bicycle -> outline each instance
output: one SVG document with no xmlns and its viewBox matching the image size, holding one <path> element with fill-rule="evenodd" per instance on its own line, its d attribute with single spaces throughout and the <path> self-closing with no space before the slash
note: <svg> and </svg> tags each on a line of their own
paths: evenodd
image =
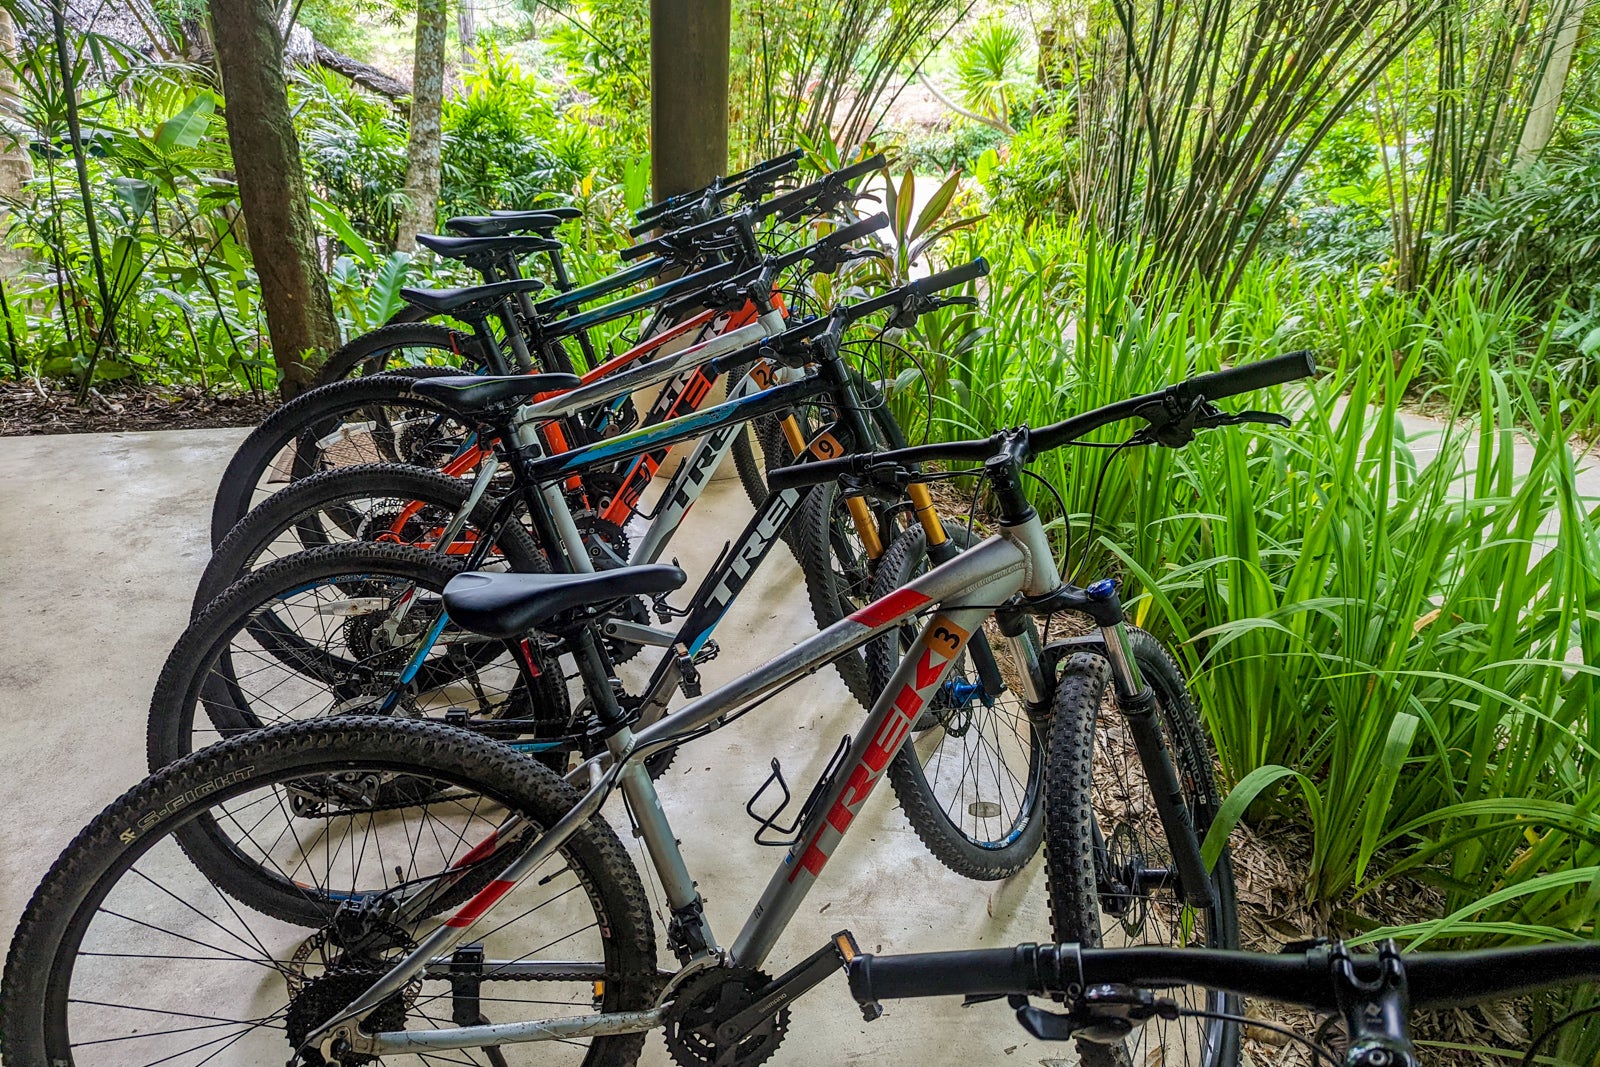
<svg viewBox="0 0 1600 1067">
<path fill-rule="evenodd" d="M 673 344 L 737 329 L 759 317 L 754 307 L 703 310 L 681 300 L 760 264 L 762 255 L 753 227 L 762 218 L 786 220 L 824 215 L 853 197 L 848 183 L 882 161 L 875 157 L 738 215 L 724 216 L 636 247 L 633 258 L 651 256 L 636 268 L 651 278 L 672 265 L 698 265 L 712 251 L 737 252 L 736 257 L 585 312 L 559 317 L 589 301 L 608 283 L 575 289 L 538 304 L 532 319 L 517 318 L 516 337 L 527 327 L 535 351 L 542 352 L 599 324 L 672 302 L 671 316 L 657 312 L 642 330 L 640 343 L 584 373 L 589 383 L 656 356 Z M 436 453 L 452 457 L 459 427 L 429 425 L 445 414 L 414 397 L 395 396 L 392 376 L 323 385 L 273 413 L 242 445 L 223 473 L 212 515 L 212 546 L 216 546 L 276 480 L 302 478 L 334 460 L 425 462 Z M 453 362 L 469 350 L 480 366 L 507 364 L 488 321 L 515 317 L 507 300 L 539 288 L 537 279 L 513 280 L 467 289 L 430 291 L 408 290 L 412 300 L 436 314 L 455 313 L 465 304 L 478 305 L 470 336 L 443 327 L 438 349 Z M 586 428 L 570 427 L 576 441 L 637 423 L 624 396 Z M 766 495 L 752 449 L 745 447 L 736 452 L 742 482 L 753 501 Z M 692 395 L 706 384 L 685 379 L 663 390 L 651 412 L 657 419 L 686 392 Z M 440 368 L 418 367 L 395 372 L 418 376 L 449 372 Z"/>
<path fill-rule="evenodd" d="M 881 1017 L 883 1000 L 958 995 L 969 1005 L 1006 997 L 1020 1025 L 1034 1037 L 1047 1041 L 1077 1040 L 1080 1047 L 1118 1048 L 1154 1020 L 1180 1018 L 1192 1010 L 1161 993 L 1175 986 L 1194 986 L 1286 1004 L 1337 1017 L 1344 1024 L 1337 1051 L 1291 1029 L 1258 1019 L 1250 1021 L 1309 1047 L 1317 1062 L 1340 1067 L 1420 1067 L 1409 1024 L 1413 1011 L 1442 1009 L 1514 997 L 1600 977 L 1600 945 L 1592 942 L 1490 950 L 1401 954 L 1391 940 L 1381 943 L 1376 952 L 1355 953 L 1342 943 L 1320 940 L 1289 946 L 1277 955 L 1195 949 L 1178 951 L 1085 948 L 1071 943 L 1051 945 L 1022 944 L 1012 948 L 880 956 L 852 951 L 854 942 L 841 947 L 851 992 L 868 1021 Z M 1571 1013 L 1534 1038 L 1521 1062 L 1531 1065 L 1538 1050 L 1565 1023 L 1595 1012 L 1588 1009 Z M 1028 997 L 1048 997 L 1066 1004 L 1062 1013 L 1030 1005 Z M 1233 1022 L 1247 1022 L 1235 1011 Z"/>
<path fill-rule="evenodd" d="M 243 849 L 278 849 L 277 815 L 295 827 L 303 886 L 284 876 L 281 887 L 322 920 L 310 930 L 246 925 L 232 960 L 285 985 L 268 1004 L 242 990 L 242 1019 L 219 1002 L 243 988 L 215 981 L 217 955 L 192 962 L 213 995 L 203 1026 L 228 1028 L 216 1041 L 283 1041 L 262 1029 L 282 1018 L 296 1063 L 358 1063 L 383 1055 L 498 1048 L 525 1042 L 583 1042 L 586 1063 L 632 1063 L 645 1031 L 659 1026 L 682 1062 L 759 1063 L 782 1041 L 789 1002 L 833 973 L 844 951 L 833 941 L 776 979 L 759 968 L 975 632 L 997 612 L 1014 623 L 1068 609 L 1088 613 L 1099 626 L 1098 649 L 1125 684 L 1136 683 L 1115 582 L 1080 588 L 1062 582 L 1039 519 L 1021 491 L 1020 472 L 1030 458 L 1133 416 L 1156 429 L 1153 441 L 1177 447 L 1199 429 L 1258 419 L 1221 413 L 1210 401 L 1308 376 L 1315 370 L 1304 353 L 1207 374 L 1040 429 L 784 468 L 774 492 L 845 472 L 897 483 L 913 478 L 912 464 L 932 460 L 977 462 L 997 501 L 1000 531 L 894 593 L 634 734 L 608 683 L 593 690 L 606 748 L 570 775 L 589 788 L 580 796 L 553 773 L 484 738 L 449 726 L 355 716 L 250 732 L 197 753 L 147 780 L 101 814 L 60 858 L 25 911 L 4 977 L 6 1039 L 28 1061 L 71 1058 L 75 1028 L 86 1040 L 112 1036 L 93 1027 L 99 996 L 66 1008 L 76 982 L 93 992 L 90 967 L 134 968 L 117 937 L 122 890 L 148 902 L 162 884 L 138 866 L 143 857 L 214 851 L 198 869 L 226 860 L 262 869 Z M 829 661 L 927 611 L 933 615 L 839 761 L 821 778 L 767 887 L 727 949 L 717 938 L 643 763 L 648 757 L 721 727 Z M 445 589 L 451 615 L 487 634 L 583 625 L 596 601 L 627 591 L 653 593 L 682 581 L 669 567 L 569 575 L 463 575 Z M 620 790 L 671 907 L 666 941 L 681 967 L 662 982 L 640 882 L 598 812 Z M 1177 884 L 1191 901 L 1208 894 L 1197 828 L 1162 779 L 1160 760 L 1147 769 L 1156 806 L 1170 811 Z M 217 925 L 244 920 L 222 892 L 202 909 L 190 898 L 157 892 L 145 916 L 177 914 L 210 945 Z M 484 987 L 536 980 L 542 1019 L 484 1022 Z M 1030 626 L 1012 626 L 1037 706 L 1052 694 Z M 409 830 L 435 804 L 456 819 L 446 836 Z M 409 1029 L 448 995 L 452 1023 Z M 168 988 L 193 988 L 174 974 L 182 960 L 165 959 L 159 977 Z M 369 835 L 405 826 L 387 854 Z M 240 841 L 224 838 L 229 823 L 253 828 Z M 138 992 L 147 1007 L 157 992 L 148 978 Z M 397 802 L 414 814 L 408 821 L 387 814 Z M 425 863 L 412 840 L 429 844 Z"/>
<path fill-rule="evenodd" d="M 771 295 L 779 273 L 804 264 L 808 274 L 830 272 L 857 253 L 848 246 L 886 223 L 881 213 L 839 230 L 803 248 L 768 259 L 757 268 L 677 300 L 680 307 L 705 306 L 700 321 L 719 318 L 719 330 L 695 345 L 647 363 L 623 356 L 569 384 L 585 386 L 578 403 L 564 404 L 556 417 L 564 427 L 627 400 L 636 391 L 665 383 L 645 419 L 652 426 L 701 407 L 718 376 L 705 370 L 704 361 L 785 329 L 784 305 Z M 430 493 L 408 504 L 386 493 L 374 501 L 382 464 L 362 464 L 362 475 L 344 483 L 328 479 L 338 466 L 314 473 L 315 488 L 297 491 L 306 479 L 297 479 L 254 506 L 217 545 L 195 596 L 195 614 L 245 570 L 286 550 L 315 547 L 347 537 L 363 535 L 398 543 L 429 534 L 433 527 L 415 525 L 419 509 L 459 497 L 430 482 Z M 312 391 L 275 412 L 236 453 L 235 465 L 271 451 L 298 426 L 324 424 L 329 411 L 342 410 L 356 395 L 363 403 L 381 393 L 433 415 L 419 427 L 396 426 L 398 440 L 413 442 L 401 450 L 406 459 L 427 460 L 423 449 L 453 448 L 438 471 L 451 480 L 475 474 L 503 436 L 478 433 L 443 406 L 414 393 L 411 379 L 363 380 Z M 580 483 L 592 503 L 587 521 L 601 563 L 628 552 L 625 529 L 667 452 L 659 447 L 623 466 L 589 469 Z M 482 301 L 456 311 L 494 353 L 499 346 L 486 327 Z M 692 472 L 696 485 L 704 485 L 725 454 L 718 450 Z M 729 395 L 740 396 L 754 389 L 756 381 L 738 383 Z M 394 492 L 418 478 L 398 474 Z M 305 433 L 300 433 L 300 455 L 306 454 Z M 541 378 L 553 391 L 556 378 Z M 387 509 L 376 523 L 374 508 Z M 558 444 L 565 448 L 569 439 L 563 432 Z M 455 544 L 450 551 L 464 552 L 465 544 Z M 473 489 L 481 497 L 486 484 Z"/>
<path fill-rule="evenodd" d="M 488 216 L 462 216 L 447 220 L 445 226 L 456 238 L 420 234 L 418 242 L 441 256 L 459 260 L 479 274 L 485 284 L 522 278 L 521 257 L 536 251 L 547 254 L 553 284 L 564 298 L 545 311 L 558 316 L 573 313 L 581 305 L 652 279 L 675 266 L 692 268 L 693 263 L 662 257 L 575 288 L 554 235 L 559 226 L 582 216 L 572 207 L 544 207 L 531 210 L 497 211 Z M 508 373 L 512 368 L 493 354 L 479 351 L 472 338 L 426 322 L 431 312 L 418 304 L 407 303 L 381 328 L 354 339 L 332 354 L 319 371 L 318 385 L 343 379 L 358 369 L 363 375 L 428 361 L 444 354 L 483 366 L 491 373 Z M 795 150 L 727 177 L 716 179 L 700 190 L 639 209 L 638 218 L 659 220 L 666 230 L 677 230 L 705 222 L 723 214 L 726 203 L 737 197 L 741 203 L 755 203 L 772 191 L 777 181 L 797 169 L 801 153 Z M 535 363 L 515 317 L 532 322 L 538 317 L 528 293 L 520 293 L 502 306 L 500 318 L 519 370 L 530 371 Z M 574 334 L 588 367 L 600 362 L 587 328 Z M 571 372 L 574 368 L 562 351 L 548 353 L 556 362 L 545 369 Z M 629 230 L 636 237 L 646 231 L 648 225 Z"/>
<path fill-rule="evenodd" d="M 705 435 L 668 485 L 632 562 L 653 562 L 686 513 L 742 420 L 824 398 L 840 415 L 806 455 L 836 455 L 870 432 L 837 346 L 847 325 L 890 309 L 903 318 L 938 307 L 936 293 L 978 277 L 986 268 L 982 261 L 925 279 L 795 328 L 762 344 L 766 358 L 795 365 L 816 364 L 816 375 L 737 398 L 677 420 L 553 456 L 506 452 L 519 489 L 503 498 L 467 558 L 460 563 L 390 545 L 338 545 L 273 562 L 236 585 L 191 623 L 163 667 L 151 705 L 149 752 L 152 770 L 191 752 L 202 727 L 194 712 L 198 704 L 220 736 L 294 718 L 369 710 L 438 717 L 442 711 L 563 767 L 561 752 L 593 752 L 600 739 L 593 697 L 578 709 L 533 701 L 554 649 L 573 653 L 591 691 L 631 649 L 650 644 L 667 650 L 638 694 L 624 694 L 632 718 L 646 723 L 662 716 L 676 692 L 699 693 L 698 665 L 717 654 L 713 631 L 799 509 L 799 489 L 775 492 L 712 567 L 685 608 L 654 598 L 659 621 L 681 620 L 675 630 L 651 628 L 613 606 L 638 603 L 626 594 L 612 597 L 586 628 L 557 636 L 566 646 L 520 633 L 474 637 L 440 611 L 436 593 L 453 568 L 474 567 L 515 513 L 525 511 L 557 570 L 589 571 L 588 546 L 556 486 L 587 465 Z M 1041 762 L 1024 749 L 1020 802 L 999 798 L 1000 811 L 1014 813 L 1024 830 L 999 842 L 981 838 L 977 857 L 960 824 L 932 798 L 901 795 L 922 839 L 950 842 L 934 854 L 966 877 L 1003 878 L 1025 864 L 1039 843 Z M 579 390 L 520 406 L 523 396 L 542 388 L 538 377 L 432 379 L 415 386 L 485 422 L 482 435 L 536 449 L 528 424 L 591 402 Z M 998 693 L 1005 685 L 992 648 L 980 637 L 971 650 Z M 982 729 L 949 734 L 953 751 L 984 745 L 987 734 Z M 940 537 L 943 528 L 931 507 L 916 514 L 923 536 Z M 944 747 L 930 734 L 917 757 L 935 759 Z M 753 353 L 738 350 L 711 361 L 741 366 Z M 607 642 L 608 656 L 600 659 L 597 639 Z M 923 788 L 915 777 L 897 789 Z"/>
<path fill-rule="evenodd" d="M 777 272 L 804 261 L 812 273 L 830 272 L 858 254 L 846 246 L 883 223 L 881 214 L 844 228 L 807 247 L 766 260 L 765 265 L 680 300 L 718 311 L 760 315 L 756 323 L 726 330 L 685 350 L 602 377 L 592 373 L 581 390 L 529 409 L 525 416 L 571 419 L 586 410 L 600 410 L 637 390 L 670 379 L 646 420 L 646 426 L 660 425 L 684 411 L 696 411 L 720 373 L 752 363 L 750 372 L 728 392 L 735 399 L 776 381 L 777 372 L 751 348 L 740 361 L 711 359 L 783 327 L 782 306 L 768 299 Z M 568 482 L 606 494 L 588 505 L 574 497 L 594 567 L 656 560 L 730 447 L 728 433 L 719 433 L 682 463 L 664 493 L 668 515 L 656 515 L 631 552 L 626 526 L 671 442 L 684 438 L 670 437 L 625 464 L 605 465 L 590 457 L 626 459 L 621 453 L 584 452 L 583 471 L 568 475 Z M 300 425 L 317 424 L 327 413 L 370 398 L 375 388 L 431 415 L 416 437 L 435 444 L 460 442 L 443 472 L 448 475 L 467 474 L 479 466 L 489 441 L 506 440 L 504 428 L 479 434 L 459 414 L 411 380 L 374 380 L 334 384 L 297 399 L 269 418 L 238 451 L 235 467 L 248 456 L 269 454 Z M 797 454 L 813 447 L 837 455 L 852 440 L 871 447 L 904 444 L 900 431 L 870 384 L 854 374 L 834 385 L 833 399 L 820 411 L 851 412 L 831 434 L 819 425 L 804 433 L 790 410 L 754 416 L 769 453 Z M 251 532 L 220 544 L 195 599 L 196 614 L 248 562 L 291 526 L 307 546 L 326 542 L 328 518 L 354 529 L 363 521 L 338 496 L 323 496 L 324 517 L 307 514 L 302 493 L 289 500 L 269 499 L 258 507 L 275 517 L 240 520 Z M 826 592 L 812 591 L 813 611 L 820 623 L 845 615 L 853 606 L 834 591 L 829 535 L 804 526 L 791 540 L 791 524 L 777 524 L 801 561 L 809 589 L 821 582 Z M 869 507 L 861 493 L 841 494 L 870 554 L 879 554 L 895 520 L 893 509 Z M 943 533 L 925 487 L 914 483 L 908 491 L 911 508 L 939 559 L 956 550 Z M 872 699 L 863 661 L 852 655 L 836 663 L 849 690 L 865 705 Z M 928 308 L 916 302 L 935 289 L 921 283 L 903 289 L 907 304 L 896 311 L 904 323 Z M 417 510 L 408 504 L 399 510 L 385 540 L 398 541 Z M 474 328 L 492 347 L 481 304 Z M 782 430 L 781 445 L 770 440 L 774 430 Z M 351 491 L 367 493 L 365 479 Z M 873 305 L 878 310 L 894 304 L 892 299 Z M 336 488 L 325 481 L 317 492 Z"/>
</svg>

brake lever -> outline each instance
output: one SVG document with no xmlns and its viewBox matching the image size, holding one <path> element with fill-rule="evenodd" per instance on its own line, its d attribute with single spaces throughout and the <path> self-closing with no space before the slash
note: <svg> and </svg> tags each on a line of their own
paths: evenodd
<svg viewBox="0 0 1600 1067">
<path fill-rule="evenodd" d="M 1282 414 L 1252 410 L 1247 410 L 1236 413 L 1228 413 L 1219 411 L 1214 415 L 1203 418 L 1196 423 L 1196 429 L 1207 429 L 1215 427 L 1248 424 L 1252 423 L 1287 428 L 1292 427 L 1292 421 Z"/>
<path fill-rule="evenodd" d="M 808 268 L 806 272 L 807 277 L 822 274 L 832 274 L 840 267 L 846 263 L 872 258 L 889 259 L 882 250 L 825 246 L 817 249 L 815 253 L 807 257 Z"/>
<path fill-rule="evenodd" d="M 1160 400 L 1140 408 L 1134 415 L 1145 419 L 1150 424 L 1129 438 L 1129 445 L 1157 444 L 1175 449 L 1184 447 L 1193 441 L 1198 430 L 1250 423 L 1287 427 L 1293 425 L 1289 419 L 1277 413 L 1249 410 L 1233 414 L 1219 409 L 1201 396 L 1191 401 L 1185 406 L 1170 392 Z"/>
<path fill-rule="evenodd" d="M 886 323 L 886 329 L 911 329 L 922 315 L 944 307 L 955 306 L 976 306 L 978 302 L 975 296 L 957 296 L 947 297 L 925 296 L 912 291 Z"/>
</svg>

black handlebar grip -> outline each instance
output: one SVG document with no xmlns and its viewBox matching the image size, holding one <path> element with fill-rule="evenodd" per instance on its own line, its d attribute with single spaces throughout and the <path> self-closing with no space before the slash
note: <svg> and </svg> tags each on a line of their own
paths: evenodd
<svg viewBox="0 0 1600 1067">
<path fill-rule="evenodd" d="M 767 481 L 769 492 L 780 492 L 786 489 L 807 487 L 827 482 L 856 471 L 856 456 L 845 456 L 837 459 L 794 463 L 768 471 Z"/>
<path fill-rule="evenodd" d="M 847 322 L 855 322 L 886 309 L 902 307 L 908 298 L 915 295 L 928 296 L 986 275 L 990 272 L 987 261 L 981 256 L 966 264 L 920 279 L 881 295 L 837 310 L 835 314 L 842 314 Z"/>
<path fill-rule="evenodd" d="M 784 270 L 814 256 L 822 249 L 836 249 L 877 231 L 888 225 L 888 216 L 881 212 L 834 232 L 808 245 L 769 259 L 769 263 L 778 270 Z"/>
<path fill-rule="evenodd" d="M 877 153 L 858 162 L 841 168 L 827 175 L 835 181 L 835 183 L 848 182 L 879 170 L 885 166 L 886 158 L 883 153 Z"/>
<path fill-rule="evenodd" d="M 1176 387 L 1179 395 L 1187 397 L 1202 397 L 1213 401 L 1313 376 L 1318 372 L 1311 351 L 1297 351 L 1276 358 L 1254 362 L 1189 379 Z"/>
<path fill-rule="evenodd" d="M 912 283 L 911 287 L 919 290 L 925 294 L 930 294 L 948 289 L 985 276 L 989 273 L 990 269 L 986 259 L 980 256 L 968 263 L 929 276 Z"/>
<path fill-rule="evenodd" d="M 658 241 L 648 241 L 618 251 L 618 258 L 624 262 L 631 262 L 663 250 L 664 246 Z"/>
<path fill-rule="evenodd" d="M 877 232 L 890 224 L 886 213 L 880 211 L 857 222 L 837 230 L 823 238 L 818 243 L 827 243 L 836 246 L 849 243 Z"/>
<path fill-rule="evenodd" d="M 866 953 L 852 958 L 848 965 L 848 980 L 853 998 L 864 1004 L 882 1000 L 936 996 L 1042 993 L 1038 945 L 1020 945 L 1003 948 L 908 954 L 877 957 Z"/>
</svg>

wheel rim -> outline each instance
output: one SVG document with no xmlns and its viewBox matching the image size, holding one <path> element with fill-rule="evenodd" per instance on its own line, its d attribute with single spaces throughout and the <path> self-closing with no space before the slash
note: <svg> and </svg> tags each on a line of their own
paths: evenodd
<svg viewBox="0 0 1600 1067">
<path fill-rule="evenodd" d="M 349 811 L 329 816 L 322 827 L 302 816 L 284 815 L 282 824 L 302 823 L 297 836 L 268 824 L 262 810 L 281 809 L 286 790 L 327 781 L 327 769 L 258 778 L 242 787 L 222 791 L 187 813 L 186 830 L 205 822 L 256 827 L 246 840 L 281 853 L 287 840 L 311 856 L 320 848 L 329 862 L 279 866 L 281 875 L 317 885 L 324 921 L 314 930 L 266 916 L 239 902 L 193 866 L 170 831 L 140 842 L 97 885 L 69 928 L 47 1000 L 45 1030 L 83 1066 L 138 1063 L 277 1062 L 289 1057 L 288 1028 L 331 1013 L 350 990 L 326 985 L 330 967 L 381 969 L 437 924 L 432 919 L 386 932 L 380 919 L 360 919 L 374 935 L 363 950 L 336 905 L 352 895 L 335 887 L 373 886 L 398 855 L 400 871 L 413 887 L 441 875 L 486 841 L 506 815 L 505 798 L 489 798 L 448 773 L 429 777 L 441 800 L 409 808 L 403 821 L 393 813 Z M 491 959 L 563 962 L 612 976 L 617 966 L 614 949 L 600 933 L 607 925 L 602 903 L 560 852 L 504 898 L 500 910 L 472 934 Z M 495 980 L 492 967 L 482 1003 L 503 1022 L 513 1018 L 588 1014 L 595 1010 L 593 977 L 534 982 Z M 450 983 L 438 970 L 402 993 L 404 1026 L 419 1030 L 451 1025 Z M 580 1063 L 588 1050 L 566 1042 L 540 1047 L 540 1063 Z M 399 769 L 388 761 L 347 761 L 342 773 L 396 774 Z M 501 865 L 510 857 L 506 846 L 492 846 L 485 866 Z M 478 1050 L 448 1054 L 453 1062 L 488 1063 Z M 361 844 L 331 824 L 363 822 Z M 402 771 L 417 781 L 417 766 L 408 763 Z M 385 889 L 402 881 L 384 878 Z"/>
</svg>

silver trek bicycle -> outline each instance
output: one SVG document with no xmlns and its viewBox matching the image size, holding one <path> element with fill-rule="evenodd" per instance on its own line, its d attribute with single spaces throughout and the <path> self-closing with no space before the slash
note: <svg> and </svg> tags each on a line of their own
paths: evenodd
<svg viewBox="0 0 1600 1067">
<path fill-rule="evenodd" d="M 781 976 L 761 969 L 897 752 L 924 729 L 924 714 L 982 713 L 967 648 L 977 632 L 1006 641 L 1021 666 L 1019 684 L 1036 730 L 1063 716 L 1113 718 L 1133 738 L 1144 783 L 1141 797 L 1119 796 L 1117 820 L 1140 803 L 1162 831 L 1162 855 L 1146 854 L 1135 867 L 1099 828 L 1100 809 L 1089 804 L 1077 831 L 1077 875 L 1099 910 L 1127 916 L 1130 898 L 1152 913 L 1158 902 L 1177 917 L 1144 926 L 1174 947 L 1228 948 L 1232 900 L 1225 860 L 1207 869 L 1199 847 L 1215 803 L 1208 766 L 1172 749 L 1168 725 L 1193 711 L 1144 674 L 1146 639 L 1124 621 L 1116 582 L 1064 583 L 1021 473 L 1031 458 L 1124 419 L 1144 420 L 1135 442 L 1181 447 L 1197 430 L 1242 422 L 1284 423 L 1278 415 L 1224 413 L 1211 401 L 1305 377 L 1315 369 L 1303 353 L 1207 374 L 1036 430 L 1007 431 L 982 440 L 863 454 L 773 471 L 773 492 L 846 476 L 886 488 L 920 478 L 919 462 L 976 462 L 994 500 L 999 532 L 716 690 L 634 732 L 603 677 L 589 691 L 605 730 L 603 750 L 564 778 L 492 740 L 448 725 L 341 716 L 253 732 L 214 745 L 170 765 L 117 800 L 74 840 L 45 878 L 20 922 L 0 989 L 8 1064 L 285 1062 L 349 1066 L 419 1056 L 423 1062 L 632 1064 L 658 1027 L 677 1063 L 754 1066 L 775 1052 L 788 1026 L 788 1003 L 838 970 L 856 952 L 848 933 L 835 937 Z M 786 827 L 783 858 L 731 942 L 713 929 L 675 833 L 644 765 L 651 756 L 727 725 L 844 653 L 927 616 L 885 690 Z M 580 625 L 620 592 L 656 594 L 685 579 L 674 567 L 627 568 L 597 574 L 462 574 L 445 588 L 450 618 L 468 628 L 494 634 Z M 197 842 L 232 853 L 231 860 L 258 872 L 285 862 L 301 873 L 307 903 L 321 902 L 320 923 L 292 923 L 249 911 L 202 874 L 231 856 L 186 857 Z M 1217 1010 L 1144 1031 L 1140 1047 L 1113 1050 L 1143 1064 L 1158 1042 L 1165 1063 L 1233 1064 L 1239 1055 L 1225 994 L 1180 993 Z M 638 872 L 600 811 L 619 792 L 665 894 L 665 945 L 679 965 L 659 970 L 654 924 Z M 1034 618 L 1076 611 L 1096 628 L 1084 637 L 1041 644 Z M 1133 940 L 1127 918 L 1106 923 Z"/>
</svg>

